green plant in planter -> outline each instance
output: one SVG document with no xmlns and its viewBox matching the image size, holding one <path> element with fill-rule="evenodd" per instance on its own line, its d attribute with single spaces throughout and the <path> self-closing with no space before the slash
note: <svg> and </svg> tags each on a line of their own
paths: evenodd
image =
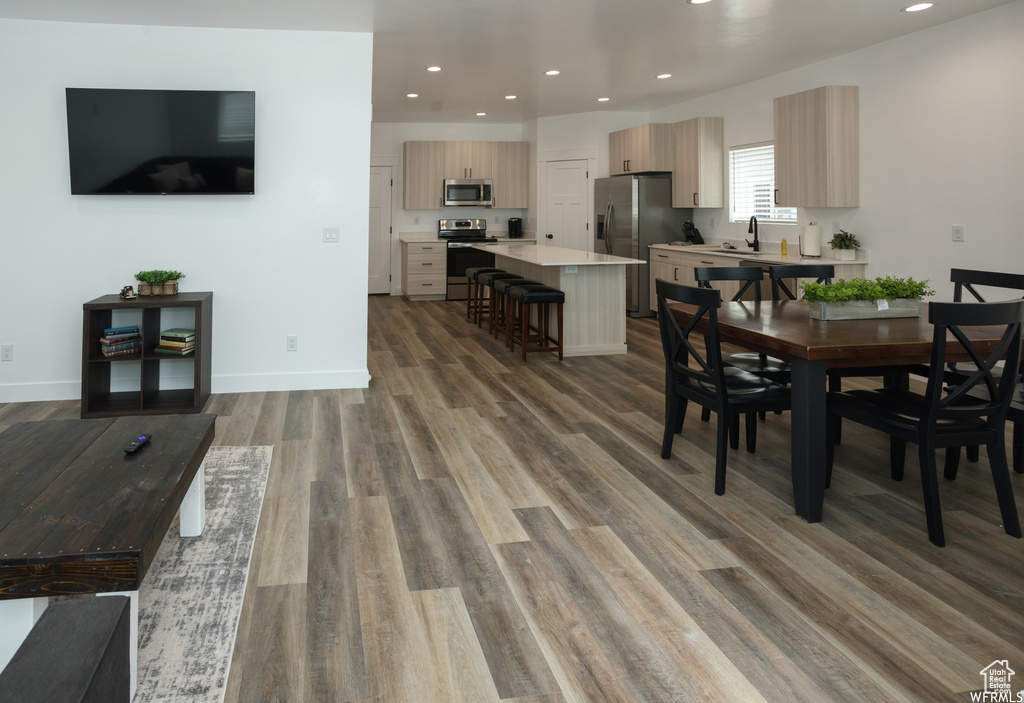
<svg viewBox="0 0 1024 703">
<path fill-rule="evenodd" d="M 830 244 L 831 248 L 835 250 L 854 250 L 860 248 L 860 243 L 855 234 L 840 229 L 838 233 L 833 234 Z"/>
<path fill-rule="evenodd" d="M 183 279 L 186 275 L 178 271 L 149 270 L 138 272 L 135 276 L 136 280 L 155 286 L 162 285 L 169 280 Z"/>
<path fill-rule="evenodd" d="M 926 296 L 934 295 L 935 291 L 928 287 L 929 280 L 917 281 L 910 277 L 906 278 L 887 276 L 871 280 L 864 278 L 855 278 L 848 281 L 841 279 L 829 284 L 821 284 L 809 281 L 800 284 L 804 292 L 803 299 L 809 302 L 840 302 L 864 300 L 869 301 L 905 299 L 921 299 Z"/>
</svg>

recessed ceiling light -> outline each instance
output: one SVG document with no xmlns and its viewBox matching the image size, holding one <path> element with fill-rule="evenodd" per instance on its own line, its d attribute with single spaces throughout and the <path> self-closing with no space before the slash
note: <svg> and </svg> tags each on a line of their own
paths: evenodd
<svg viewBox="0 0 1024 703">
<path fill-rule="evenodd" d="M 669 73 L 665 73 L 661 74 L 658 74 L 656 77 L 659 79 L 665 79 L 669 78 L 673 75 Z"/>
<path fill-rule="evenodd" d="M 415 98 L 419 97 L 419 94 L 415 93 L 410 93 L 405 96 L 408 98 Z"/>
<path fill-rule="evenodd" d="M 476 116 L 486 116 L 487 113 L 485 112 L 478 112 L 477 111 Z"/>
<path fill-rule="evenodd" d="M 517 98 L 517 96 L 515 95 L 506 95 L 505 98 L 507 100 L 513 100 Z"/>
<path fill-rule="evenodd" d="M 606 102 L 610 100 L 610 98 L 606 97 L 601 97 L 596 100 L 599 102 Z"/>
<path fill-rule="evenodd" d="M 934 3 L 928 2 L 923 2 L 921 3 L 917 3 L 904 8 L 900 11 L 907 12 L 915 12 L 925 10 L 933 7 Z"/>
<path fill-rule="evenodd" d="M 556 70 L 549 70 L 545 72 L 545 75 L 552 76 L 559 75 L 560 71 Z"/>
<path fill-rule="evenodd" d="M 688 0 L 689 4 L 702 4 L 712 1 L 710 0 Z"/>
<path fill-rule="evenodd" d="M 426 69 L 427 71 L 432 72 L 438 72 L 442 70 L 441 67 L 437 66 L 431 66 Z"/>
</svg>

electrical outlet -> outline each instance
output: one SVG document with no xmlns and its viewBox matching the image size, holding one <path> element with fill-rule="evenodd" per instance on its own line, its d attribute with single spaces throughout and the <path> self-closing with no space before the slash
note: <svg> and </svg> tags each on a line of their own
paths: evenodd
<svg viewBox="0 0 1024 703">
<path fill-rule="evenodd" d="M 6 362 L 13 361 L 14 353 L 14 344 L 6 344 L 1 346 L 0 347 L 0 361 Z"/>
<path fill-rule="evenodd" d="M 286 351 L 291 352 L 297 351 L 297 336 L 293 335 L 288 335 L 290 336 L 286 336 Z"/>
<path fill-rule="evenodd" d="M 716 229 L 716 219 L 711 217 L 710 222 L 710 227 L 711 231 Z"/>
<path fill-rule="evenodd" d="M 573 274 L 578 273 L 578 266 L 576 265 L 567 265 L 565 268 L 565 273 L 569 274 Z"/>
<path fill-rule="evenodd" d="M 500 223 L 499 216 L 497 215 L 495 215 L 494 220 L 494 224 L 498 224 Z"/>
<path fill-rule="evenodd" d="M 965 242 L 966 229 L 964 225 L 952 225 L 952 241 L 957 242 Z"/>
<path fill-rule="evenodd" d="M 323 227 L 323 242 L 328 243 L 338 243 L 340 240 L 340 227 Z"/>
<path fill-rule="evenodd" d="M 414 224 L 419 225 L 420 223 L 420 217 L 416 216 L 415 218 L 414 216 Z"/>
</svg>

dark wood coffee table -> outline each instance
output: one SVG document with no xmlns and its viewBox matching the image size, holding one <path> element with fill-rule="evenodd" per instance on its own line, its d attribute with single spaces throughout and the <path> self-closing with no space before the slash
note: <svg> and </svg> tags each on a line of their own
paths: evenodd
<svg viewBox="0 0 1024 703">
<path fill-rule="evenodd" d="M 0 434 L 0 622 L 0 666 L 2 670 L 43 610 L 50 596 L 118 593 L 132 597 L 133 693 L 137 634 L 137 592 L 176 513 L 180 512 L 182 536 L 200 535 L 204 517 L 203 460 L 214 438 L 215 415 L 136 416 L 107 419 L 17 423 Z M 136 435 L 152 434 L 152 441 L 133 455 L 122 450 Z"/>
</svg>

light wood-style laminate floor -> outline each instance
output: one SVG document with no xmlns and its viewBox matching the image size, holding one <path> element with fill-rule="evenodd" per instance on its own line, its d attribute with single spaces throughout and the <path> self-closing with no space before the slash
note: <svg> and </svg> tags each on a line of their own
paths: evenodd
<svg viewBox="0 0 1024 703">
<path fill-rule="evenodd" d="M 660 459 L 664 374 L 656 320 L 628 320 L 629 355 L 570 359 L 538 354 L 524 364 L 465 319 L 459 303 L 409 303 L 401 298 L 371 297 L 369 333 L 370 389 L 216 395 L 206 410 L 218 414 L 216 444 L 276 446 L 229 681 L 227 701 L 519 702 L 606 701 L 962 701 L 984 685 L 979 671 L 998 658 L 1024 668 L 1024 543 L 1003 533 L 984 451 L 980 463 L 963 465 L 956 483 L 940 479 L 948 547 L 939 550 L 927 541 L 916 455 L 910 448 L 904 482 L 889 480 L 887 438 L 847 422 L 821 524 L 807 524 L 793 513 L 789 470 L 789 415 L 771 416 L 759 428 L 757 453 L 731 452 L 726 495 L 713 494 L 714 428 L 692 406 L 670 462 Z M 0 428 L 20 420 L 78 416 L 78 402 L 0 405 Z M 1024 476 L 1013 474 L 1018 503 L 1024 503 Z"/>
</svg>

